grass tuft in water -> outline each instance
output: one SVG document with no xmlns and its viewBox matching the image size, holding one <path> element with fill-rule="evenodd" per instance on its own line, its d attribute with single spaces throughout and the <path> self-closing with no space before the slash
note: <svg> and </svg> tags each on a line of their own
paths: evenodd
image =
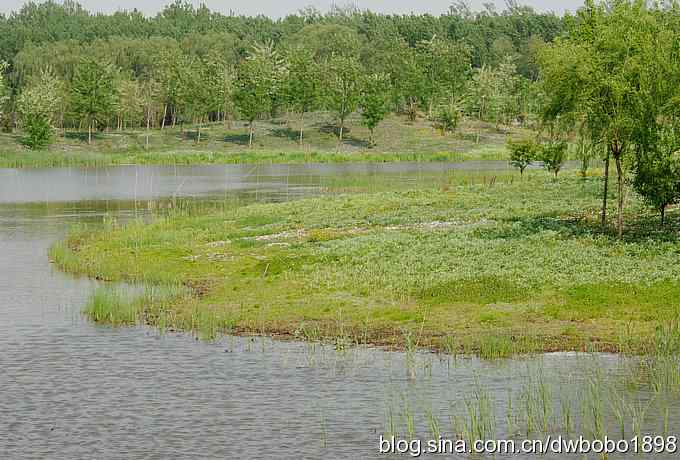
<svg viewBox="0 0 680 460">
<path fill-rule="evenodd" d="M 109 324 L 116 326 L 152 323 L 160 326 L 161 333 L 169 329 L 177 330 L 184 328 L 168 308 L 172 303 L 187 295 L 187 290 L 182 286 L 146 286 L 141 288 L 132 286 L 119 286 L 106 285 L 96 288 L 90 297 L 84 309 L 84 313 L 95 322 Z M 204 323 L 211 324 L 212 318 L 207 321 L 200 321 L 196 324 L 201 328 L 207 327 Z"/>
<path fill-rule="evenodd" d="M 135 297 L 127 292 L 123 292 L 120 288 L 113 288 L 106 286 L 97 288 L 90 298 L 85 309 L 85 313 L 94 321 L 100 323 L 106 323 L 114 326 L 129 325 L 133 325 L 137 323 L 139 318 L 140 308 L 139 303 Z"/>
<path fill-rule="evenodd" d="M 493 439 L 495 431 L 495 405 L 491 393 L 482 386 L 477 375 L 476 375 L 474 389 L 472 395 L 465 400 L 465 404 L 467 412 L 467 425 L 465 437 L 470 441 Z"/>
</svg>

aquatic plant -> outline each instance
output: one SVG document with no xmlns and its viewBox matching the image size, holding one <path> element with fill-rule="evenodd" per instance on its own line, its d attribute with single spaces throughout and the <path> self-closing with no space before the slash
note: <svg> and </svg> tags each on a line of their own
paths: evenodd
<svg viewBox="0 0 680 460">
<path fill-rule="evenodd" d="M 430 433 L 433 439 L 437 439 L 441 436 L 441 432 L 440 423 L 436 415 L 435 415 L 431 405 L 426 408 L 425 414 Z"/>
<path fill-rule="evenodd" d="M 104 286 L 96 289 L 89 299 L 84 311 L 93 321 L 107 323 L 115 326 L 126 325 L 133 325 L 138 322 L 140 310 L 140 305 L 137 298 L 129 293 L 124 291 L 120 288 L 113 288 L 109 286 Z"/>
<path fill-rule="evenodd" d="M 475 380 L 473 392 L 471 396 L 465 399 L 465 405 L 467 412 L 467 426 L 465 436 L 469 441 L 492 439 L 495 433 L 495 410 L 492 395 L 480 384 L 479 377 L 475 375 Z"/>
</svg>

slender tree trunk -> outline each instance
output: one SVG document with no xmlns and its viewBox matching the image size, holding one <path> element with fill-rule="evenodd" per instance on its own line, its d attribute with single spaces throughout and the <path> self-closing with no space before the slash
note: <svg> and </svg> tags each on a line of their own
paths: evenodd
<svg viewBox="0 0 680 460">
<path fill-rule="evenodd" d="M 201 122 L 202 121 L 198 120 L 197 125 L 197 143 L 201 144 L 200 143 L 201 137 Z"/>
<path fill-rule="evenodd" d="M 92 123 L 91 120 L 88 126 L 88 145 L 90 145 L 92 141 Z"/>
<path fill-rule="evenodd" d="M 341 118 L 340 122 L 339 139 L 339 144 L 341 144 L 343 140 L 344 122 L 344 118 Z"/>
<path fill-rule="evenodd" d="M 303 141 L 304 120 L 304 111 L 301 112 L 300 121 L 299 141 L 299 145 L 302 145 Z"/>
<path fill-rule="evenodd" d="M 415 122 L 415 121 L 417 117 L 417 107 L 416 102 L 413 98 L 409 98 L 408 107 L 408 111 L 409 111 L 408 115 L 411 122 Z"/>
<path fill-rule="evenodd" d="M 617 223 L 618 235 L 620 239 L 623 234 L 623 219 L 624 197 L 624 182 L 622 165 L 621 156 L 621 152 L 615 153 L 615 159 L 617 171 L 617 183 L 618 201 L 617 199 L 618 209 Z"/>
<path fill-rule="evenodd" d="M 165 125 L 165 119 L 166 121 L 168 107 L 167 104 L 164 104 L 163 119 L 162 117 L 161 127 L 161 131 L 164 129 Z"/>
<path fill-rule="evenodd" d="M 665 222 L 665 218 L 666 204 L 662 205 L 660 210 L 661 218 L 661 226 L 664 226 Z"/>
<path fill-rule="evenodd" d="M 608 194 L 609 172 L 610 154 L 608 149 L 605 159 L 604 180 L 604 186 L 602 203 L 601 218 L 601 227 L 604 229 L 606 225 L 607 205 Z"/>
<path fill-rule="evenodd" d="M 176 110 L 177 109 L 173 108 L 172 113 L 172 127 L 175 128 L 177 119 L 177 115 Z"/>
<path fill-rule="evenodd" d="M 251 120 L 249 124 L 249 148 L 252 148 L 253 136 L 254 132 L 253 125 L 253 120 Z"/>
<path fill-rule="evenodd" d="M 145 145 L 145 149 L 148 150 L 149 146 L 149 139 L 150 121 L 150 116 L 147 115 L 146 134 Z"/>
</svg>

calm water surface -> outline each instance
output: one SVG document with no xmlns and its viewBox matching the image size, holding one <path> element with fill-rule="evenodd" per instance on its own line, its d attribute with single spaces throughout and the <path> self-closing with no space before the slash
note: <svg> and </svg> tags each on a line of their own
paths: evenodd
<svg viewBox="0 0 680 460">
<path fill-rule="evenodd" d="M 539 369 L 557 388 L 554 398 L 577 393 L 585 378 L 582 369 L 602 368 L 610 377 L 621 371 L 621 360 L 612 356 L 585 357 L 571 354 L 555 354 L 523 360 L 492 363 L 465 358 L 456 362 L 426 353 L 418 354 L 408 372 L 405 354 L 365 348 L 337 352 L 333 347 L 258 338 L 227 337 L 216 343 L 202 343 L 187 335 L 161 335 L 143 327 L 115 329 L 90 324 L 78 313 L 96 283 L 59 273 L 47 260 L 47 248 L 76 222 L 97 223 L 112 213 L 123 219 L 140 213 L 135 201 L 175 196 L 212 197 L 239 195 L 252 200 L 283 200 L 319 192 L 325 178 L 335 175 L 391 175 L 401 181 L 438 168 L 457 168 L 456 164 L 399 164 L 373 165 L 229 166 L 181 167 L 121 167 L 96 169 L 0 170 L 0 292 L 0 459 L 225 459 L 378 458 L 378 436 L 392 424 L 402 434 L 410 410 L 414 415 L 417 435 L 430 436 L 425 414 L 429 409 L 441 423 L 442 434 L 450 434 L 456 417 L 465 414 L 465 401 L 481 385 L 493 395 L 499 428 L 503 426 L 505 396 L 522 390 L 527 378 Z M 466 163 L 463 168 L 505 169 L 505 163 Z M 673 403 L 673 419 L 678 419 L 678 404 Z"/>
</svg>

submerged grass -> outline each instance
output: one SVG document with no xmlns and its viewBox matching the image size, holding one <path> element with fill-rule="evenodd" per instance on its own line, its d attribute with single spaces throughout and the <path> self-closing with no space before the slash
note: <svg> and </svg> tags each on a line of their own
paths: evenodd
<svg viewBox="0 0 680 460">
<path fill-rule="evenodd" d="M 136 222 L 123 226 L 111 224 L 97 230 L 77 229 L 51 250 L 51 257 L 62 269 L 106 280 L 165 285 L 183 286 L 190 295 L 182 296 L 163 310 L 145 308 L 142 320 L 153 325 L 195 331 L 208 339 L 226 331 L 293 335 L 311 340 L 331 340 L 341 349 L 348 343 L 374 343 L 402 348 L 431 347 L 455 352 L 474 352 L 491 359 L 535 351 L 558 350 L 597 350 L 645 352 L 678 348 L 673 331 L 658 330 L 660 317 L 680 318 L 680 246 L 677 217 L 671 212 L 671 223 L 662 232 L 652 218 L 633 218 L 645 212 L 640 200 L 630 198 L 627 236 L 622 241 L 597 227 L 600 185 L 598 178 L 580 179 L 569 173 L 555 182 L 541 173 L 531 173 L 522 180 L 469 181 L 463 174 L 408 190 L 389 191 L 384 183 L 366 193 L 316 197 L 292 202 L 215 207 L 210 210 L 173 210 L 150 223 Z M 535 427 L 542 430 L 544 413 Z"/>
<path fill-rule="evenodd" d="M 545 368 L 543 361 L 532 358 L 526 362 L 526 370 L 517 373 L 502 371 L 503 381 L 499 382 L 493 370 L 483 373 L 484 384 L 476 373 L 473 382 L 468 382 L 469 393 L 463 394 L 457 404 L 450 400 L 448 411 L 449 426 L 439 424 L 439 417 L 447 415 L 433 410 L 435 399 L 441 407 L 441 394 L 428 395 L 422 387 L 409 383 L 400 399 L 391 399 L 386 415 L 401 412 L 408 414 L 408 439 L 412 439 L 415 433 L 421 433 L 426 439 L 465 439 L 469 441 L 496 439 L 543 439 L 547 436 L 562 435 L 572 439 L 580 435 L 590 439 L 602 439 L 606 436 L 615 440 L 659 434 L 665 436 L 672 432 L 672 407 L 678 401 L 677 396 L 667 392 L 657 393 L 651 381 L 632 389 L 626 385 L 631 375 L 605 357 L 596 355 L 584 355 L 578 367 L 569 369 L 570 376 L 566 378 L 558 368 Z M 386 427 L 388 435 L 397 432 L 393 421 L 388 420 Z M 507 399 L 496 397 L 500 392 L 507 389 Z M 520 360 L 513 363 L 512 368 L 517 370 Z M 639 358 L 626 358 L 634 362 Z M 414 398 L 419 404 L 413 405 Z"/>
</svg>

